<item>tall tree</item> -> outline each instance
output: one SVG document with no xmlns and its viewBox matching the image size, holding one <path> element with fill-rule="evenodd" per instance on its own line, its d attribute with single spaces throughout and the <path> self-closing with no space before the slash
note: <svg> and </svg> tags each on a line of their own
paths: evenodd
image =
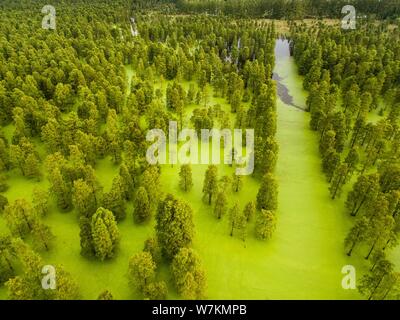
<svg viewBox="0 0 400 320">
<path fill-rule="evenodd" d="M 91 222 L 91 227 L 93 243 L 96 256 L 101 260 L 104 260 L 108 258 L 112 258 L 114 256 L 119 240 L 119 233 L 117 225 L 114 216 L 112 212 L 108 210 L 100 207 L 92 217 Z"/>
<path fill-rule="evenodd" d="M 135 206 L 133 215 L 136 223 L 142 223 L 149 220 L 152 214 L 150 204 L 149 198 L 146 189 L 143 187 L 139 187 L 136 194 L 135 199 Z"/>
<path fill-rule="evenodd" d="M 218 188 L 218 171 L 217 166 L 213 165 L 209 165 L 206 171 L 203 186 L 203 190 L 204 196 L 207 201 L 209 205 L 211 205 L 213 197 L 217 192 Z"/>
<path fill-rule="evenodd" d="M 157 238 L 162 250 L 163 255 L 170 260 L 178 253 L 181 248 L 190 246 L 192 242 L 194 233 L 193 215 L 191 207 L 186 203 L 173 197 L 170 193 L 164 200 L 160 202 L 157 212 L 156 219 L 156 227 Z"/>
<path fill-rule="evenodd" d="M 215 216 L 219 219 L 221 219 L 224 214 L 226 213 L 227 209 L 227 200 L 225 192 L 221 191 L 223 192 L 218 192 L 215 203 L 214 212 Z"/>
<path fill-rule="evenodd" d="M 193 186 L 192 175 L 192 170 L 190 164 L 183 164 L 180 169 L 179 175 L 180 179 L 179 184 L 181 189 L 185 191 L 186 192 L 190 191 Z"/>
<path fill-rule="evenodd" d="M 276 180 L 272 174 L 270 172 L 264 176 L 259 190 L 257 196 L 257 209 L 260 210 L 264 209 L 265 210 L 276 211 L 278 204 L 278 188 Z"/>
<path fill-rule="evenodd" d="M 204 270 L 203 270 L 198 256 L 193 249 L 189 248 L 181 248 L 178 253 L 174 258 L 171 265 L 172 273 L 176 288 L 181 296 L 185 299 L 200 299 L 204 298 L 205 294 L 206 284 L 206 278 Z"/>
<path fill-rule="evenodd" d="M 256 223 L 256 235 L 258 239 L 265 240 L 271 238 L 276 228 L 276 216 L 274 212 L 269 210 L 265 210 L 263 209 L 258 213 Z"/>
</svg>

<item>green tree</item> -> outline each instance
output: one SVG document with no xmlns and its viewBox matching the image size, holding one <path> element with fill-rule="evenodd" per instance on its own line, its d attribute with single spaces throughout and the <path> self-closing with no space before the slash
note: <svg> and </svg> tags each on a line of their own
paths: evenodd
<svg viewBox="0 0 400 320">
<path fill-rule="evenodd" d="M 190 164 L 185 164 L 181 166 L 179 174 L 180 180 L 179 182 L 180 188 L 186 192 L 190 191 L 193 186 L 192 175 L 192 170 Z"/>
<path fill-rule="evenodd" d="M 136 194 L 135 199 L 135 206 L 133 215 L 134 217 L 134 221 L 137 223 L 142 223 L 149 220 L 151 218 L 151 214 L 152 214 L 148 195 L 146 189 L 143 187 L 139 187 Z"/>
<path fill-rule="evenodd" d="M 161 249 L 159 244 L 157 238 L 150 238 L 145 241 L 143 250 L 144 252 L 148 252 L 152 255 L 153 261 L 157 264 L 159 264 L 161 261 L 162 256 L 161 253 Z"/>
<path fill-rule="evenodd" d="M 16 256 L 15 251 L 12 245 L 12 240 L 11 236 L 5 235 L 0 235 L 0 284 L 2 284 L 15 275 L 15 268 Z"/>
<path fill-rule="evenodd" d="M 269 173 L 264 176 L 259 190 L 257 196 L 257 209 L 260 210 L 264 209 L 265 210 L 275 211 L 277 209 L 278 201 L 277 196 L 278 198 L 278 188 L 276 180 L 272 174 Z"/>
<path fill-rule="evenodd" d="M 4 217 L 7 225 L 11 233 L 16 236 L 24 237 L 32 231 L 35 223 L 37 222 L 37 216 L 33 215 L 32 209 L 29 203 L 24 199 L 16 199 L 13 203 L 8 205 L 5 209 L 4 213 Z"/>
<path fill-rule="evenodd" d="M 247 203 L 244 209 L 243 214 L 246 219 L 247 222 L 249 222 L 255 214 L 256 210 L 256 206 L 254 202 L 250 202 L 248 203 Z"/>
<path fill-rule="evenodd" d="M 349 211 L 352 216 L 356 216 L 360 210 L 364 207 L 367 201 L 371 201 L 377 196 L 379 189 L 379 176 L 376 174 L 369 175 L 360 175 L 357 180 L 352 189 L 348 194 L 346 202 L 346 207 Z"/>
<path fill-rule="evenodd" d="M 43 217 L 47 215 L 49 208 L 49 199 L 50 195 L 48 191 L 45 191 L 38 188 L 34 188 L 32 195 L 32 199 L 33 209 L 36 214 L 40 217 Z"/>
<path fill-rule="evenodd" d="M 208 204 L 211 205 L 213 196 L 215 195 L 218 189 L 218 170 L 216 166 L 214 165 L 209 165 L 206 171 L 203 186 L 203 192 L 205 199 L 207 199 Z"/>
<path fill-rule="evenodd" d="M 77 211 L 80 216 L 91 217 L 96 210 L 97 205 L 95 195 L 91 187 L 83 179 L 79 179 L 74 181 L 72 195 L 73 203 Z"/>
<path fill-rule="evenodd" d="M 363 276 L 358 287 L 360 293 L 368 297 L 368 300 L 372 300 L 374 297 L 378 298 L 379 291 L 382 284 L 386 277 L 388 277 L 392 272 L 393 268 L 393 264 L 389 261 L 382 259 L 376 266 L 369 274 Z"/>
<path fill-rule="evenodd" d="M 206 284 L 206 278 L 204 270 L 203 270 L 198 256 L 193 249 L 189 248 L 181 248 L 174 258 L 171 265 L 172 275 L 177 289 L 180 295 L 185 299 L 200 299 L 204 298 L 205 294 Z"/>
<path fill-rule="evenodd" d="M 226 213 L 227 209 L 227 200 L 225 192 L 218 192 L 215 203 L 214 212 L 215 216 L 219 219 L 221 219 L 224 214 Z"/>
<path fill-rule="evenodd" d="M 130 283 L 136 290 L 142 294 L 144 294 L 146 288 L 150 283 L 154 282 L 156 273 L 156 265 L 152 258 L 151 254 L 148 252 L 141 252 L 136 254 L 130 258 L 129 263 L 128 272 L 128 276 Z"/>
<path fill-rule="evenodd" d="M 234 192 L 238 192 L 242 189 L 243 183 L 243 177 L 240 175 L 236 175 L 234 172 L 233 177 L 233 181 L 232 185 Z"/>
<path fill-rule="evenodd" d="M 51 189 L 52 191 L 55 195 L 57 199 L 57 204 L 59 208 L 63 210 L 67 210 L 71 208 L 72 204 L 72 197 L 70 189 L 67 184 L 59 168 L 55 167 L 50 173 L 49 179 L 51 183 Z"/>
<path fill-rule="evenodd" d="M 81 216 L 79 220 L 80 234 L 81 255 L 85 256 L 90 257 L 95 255 L 95 250 L 93 242 L 92 232 L 91 225 L 91 219 L 84 216 Z"/>
<path fill-rule="evenodd" d="M 354 225 L 350 231 L 345 239 L 345 245 L 346 249 L 348 249 L 347 255 L 351 257 L 353 250 L 357 244 L 366 240 L 369 224 L 367 217 L 363 216 L 359 218 L 358 217 Z"/>
<path fill-rule="evenodd" d="M 106 291 L 101 292 L 98 297 L 97 300 L 114 300 L 112 293 L 108 290 L 104 290 Z"/>
<path fill-rule="evenodd" d="M 157 238 L 162 250 L 163 255 L 168 259 L 172 259 L 179 251 L 183 247 L 187 247 L 191 245 L 194 233 L 193 214 L 191 207 L 186 203 L 173 197 L 170 193 L 164 200 L 160 202 L 157 212 L 156 219 L 156 228 Z"/>
<path fill-rule="evenodd" d="M 259 214 L 258 212 L 256 223 L 256 237 L 262 240 L 270 239 L 272 236 L 276 228 L 276 216 L 274 212 L 269 210 L 264 210 L 263 208 Z"/>
<path fill-rule="evenodd" d="M 119 233 L 117 225 L 114 216 L 112 212 L 108 210 L 100 207 L 92 217 L 91 222 L 91 228 L 94 248 L 96 256 L 101 260 L 104 260 L 108 258 L 112 258 L 114 256 L 119 240 Z"/>
<path fill-rule="evenodd" d="M 336 196 L 341 194 L 342 189 L 346 182 L 346 180 L 348 173 L 348 166 L 345 162 L 344 164 L 340 165 L 335 171 L 329 188 L 332 200 L 333 200 L 337 197 Z"/>
<path fill-rule="evenodd" d="M 32 230 L 33 242 L 35 250 L 40 251 L 44 251 L 42 250 L 49 251 L 50 249 L 51 243 L 54 238 L 54 236 L 51 231 L 49 227 L 37 221 L 35 221 Z"/>
</svg>

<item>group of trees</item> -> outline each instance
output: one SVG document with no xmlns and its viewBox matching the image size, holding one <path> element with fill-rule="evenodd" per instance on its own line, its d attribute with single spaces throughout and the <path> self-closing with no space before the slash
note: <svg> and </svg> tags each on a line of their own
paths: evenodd
<svg viewBox="0 0 400 320">
<path fill-rule="evenodd" d="M 400 191 L 399 134 L 400 89 L 398 80 L 400 75 L 399 60 L 400 47 L 398 40 L 400 35 L 398 29 L 390 30 L 384 25 L 363 25 L 349 32 L 321 24 L 315 27 L 307 29 L 300 25 L 292 25 L 293 39 L 291 46 L 293 54 L 299 66 L 299 72 L 304 75 L 304 88 L 308 90 L 307 106 L 311 114 L 310 128 L 320 133 L 320 143 L 319 148 L 322 158 L 322 168 L 330 184 L 330 192 L 332 199 L 339 197 L 346 184 L 355 181 L 352 190 L 347 194 L 346 207 L 355 221 L 345 240 L 346 252 L 350 256 L 355 248 L 366 249 L 366 259 L 373 261 L 370 273 L 364 276 L 360 291 L 367 295 L 369 299 L 383 299 L 393 295 L 398 285 L 398 275 L 394 273 L 392 265 L 386 258 L 388 249 L 398 245 L 399 220 L 398 216 Z M 369 120 L 370 112 L 379 113 L 380 119 L 374 122 Z"/>
<path fill-rule="evenodd" d="M 156 216 L 156 225 L 155 227 L 156 237 L 146 240 L 143 251 L 132 256 L 129 262 L 128 274 L 129 280 L 133 288 L 143 297 L 149 299 L 165 299 L 167 294 L 167 286 L 165 282 L 157 280 L 157 271 L 160 265 L 164 262 L 170 264 L 171 271 L 175 286 L 179 294 L 186 299 L 200 299 L 205 297 L 206 280 L 205 273 L 202 267 L 198 256 L 191 247 L 194 235 L 193 213 L 191 208 L 187 203 L 169 194 L 159 201 Z"/>
<path fill-rule="evenodd" d="M 206 12 L 212 14 L 226 14 L 243 17 L 264 17 L 278 19 L 284 18 L 293 19 L 302 19 L 306 17 L 328 17 L 337 18 L 341 16 L 341 8 L 346 5 L 354 5 L 360 13 L 367 14 L 385 19 L 386 18 L 397 18 L 400 14 L 400 5 L 394 0 L 385 1 L 373 0 L 369 1 L 357 0 L 332 0 L 328 1 L 310 0 L 248 0 L 210 0 L 206 1 L 196 0 L 178 0 L 175 5 L 179 11 L 186 12 Z"/>
<path fill-rule="evenodd" d="M 42 270 L 45 264 L 39 254 L 35 252 L 24 242 L 19 238 L 13 238 L 9 236 L 0 236 L 0 250 L 1 254 L 0 265 L 0 282 L 5 284 L 8 290 L 10 299 L 21 300 L 36 300 L 40 299 L 47 300 L 51 299 L 58 300 L 71 300 L 80 298 L 79 288 L 70 275 L 62 266 L 55 266 L 57 286 L 52 290 L 43 290 L 42 285 L 42 280 L 44 276 Z"/>
</svg>

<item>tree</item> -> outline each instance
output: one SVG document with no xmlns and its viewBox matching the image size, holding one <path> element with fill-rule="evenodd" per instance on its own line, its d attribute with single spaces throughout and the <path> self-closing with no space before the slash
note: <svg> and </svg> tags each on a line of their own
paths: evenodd
<svg viewBox="0 0 400 320">
<path fill-rule="evenodd" d="M 176 287 L 180 295 L 185 299 L 200 299 L 204 298 L 206 286 L 206 278 L 205 273 L 201 266 L 200 260 L 198 256 L 193 249 L 189 248 L 181 248 L 177 255 L 174 258 L 171 266 L 172 274 Z"/>
<path fill-rule="evenodd" d="M 367 200 L 371 201 L 377 196 L 379 189 L 379 176 L 376 174 L 372 174 L 370 175 L 360 175 L 357 180 L 353 187 L 352 191 L 349 192 L 346 202 L 346 207 L 349 211 L 352 216 L 356 216 L 359 211 L 363 208 Z"/>
<path fill-rule="evenodd" d="M 117 225 L 114 216 L 112 212 L 108 210 L 100 207 L 92 217 L 91 222 L 91 228 L 94 248 L 96 257 L 102 260 L 113 257 L 117 248 L 119 240 L 119 233 Z"/>
<path fill-rule="evenodd" d="M 15 265 L 16 256 L 15 251 L 12 245 L 12 240 L 11 236 L 5 235 L 0 235 L 0 284 L 2 284 L 15 275 L 15 270 L 14 263 Z"/>
<path fill-rule="evenodd" d="M 256 211 L 256 206 L 254 202 L 251 202 L 247 203 L 244 209 L 243 214 L 246 219 L 247 222 L 249 222 L 252 218 L 254 215 Z"/>
<path fill-rule="evenodd" d="M 128 276 L 131 285 L 138 291 L 143 294 L 144 294 L 146 286 L 155 280 L 156 265 L 152 258 L 151 254 L 148 252 L 141 252 L 131 257 L 129 261 Z"/>
<path fill-rule="evenodd" d="M 116 220 L 119 221 L 123 220 L 126 216 L 126 204 L 124 198 L 124 186 L 120 176 L 114 178 L 112 186 L 109 192 L 104 194 L 102 204 L 103 202 L 103 207 L 111 211 L 114 215 Z"/>
<path fill-rule="evenodd" d="M 161 195 L 162 194 L 159 187 L 160 183 L 159 178 L 160 180 L 160 175 L 159 168 L 155 166 L 149 166 L 143 173 L 141 182 L 141 186 L 142 186 L 146 189 L 149 199 L 151 207 L 151 211 L 154 212 L 157 208 Z"/>
<path fill-rule="evenodd" d="M 35 221 L 33 225 L 32 232 L 34 248 L 38 251 L 43 251 L 41 250 L 49 251 L 51 243 L 54 238 L 54 236 L 51 231 L 49 227 L 37 221 Z"/>
<path fill-rule="evenodd" d="M 50 293 L 51 299 L 58 300 L 77 300 L 81 298 L 80 293 L 79 287 L 75 281 L 69 273 L 69 272 L 65 271 L 62 266 L 56 266 L 56 281 L 57 279 L 56 287 L 55 291 Z M 49 290 L 52 291 L 54 290 Z"/>
<path fill-rule="evenodd" d="M 123 189 L 125 193 L 125 197 L 126 201 L 131 199 L 134 192 L 134 186 L 135 188 L 134 180 L 132 176 L 128 167 L 125 162 L 123 162 L 120 168 L 120 170 L 119 175 L 121 179 L 120 179 L 123 186 Z"/>
<path fill-rule="evenodd" d="M 94 246 L 93 241 L 91 226 L 91 219 L 84 216 L 81 216 L 79 220 L 80 234 L 81 255 L 89 257 L 91 257 L 95 255 L 95 250 Z"/>
<path fill-rule="evenodd" d="M 183 164 L 181 167 L 179 174 L 180 178 L 180 183 L 179 181 L 180 188 L 186 192 L 190 191 L 193 186 L 192 175 L 192 170 L 190 164 Z"/>
<path fill-rule="evenodd" d="M 145 251 L 137 254 L 132 257 L 129 262 L 128 275 L 129 280 L 131 285 L 146 299 L 155 300 L 162 300 L 166 298 L 167 292 L 167 288 L 166 284 L 162 281 L 156 282 L 156 264 L 153 260 L 151 253 Z"/>
<path fill-rule="evenodd" d="M 144 294 L 143 294 L 146 299 L 153 300 L 165 300 L 168 292 L 166 283 L 163 281 L 159 281 L 157 282 L 153 282 L 148 284 L 145 288 Z"/>
<path fill-rule="evenodd" d="M 383 283 L 383 280 L 391 274 L 393 269 L 393 264 L 385 259 L 381 259 L 378 263 L 374 269 L 368 274 L 363 276 L 360 283 L 359 288 L 360 293 L 368 297 L 368 300 L 370 300 L 377 296 L 379 292 L 381 284 Z"/>
<path fill-rule="evenodd" d="M 137 223 L 142 223 L 149 220 L 152 214 L 148 195 L 146 190 L 144 187 L 140 187 L 137 191 L 135 198 L 135 206 L 133 215 L 134 217 L 134 221 Z"/>
<path fill-rule="evenodd" d="M 161 201 L 158 207 L 156 218 L 156 227 L 157 238 L 163 254 L 166 258 L 171 260 L 179 251 L 183 247 L 187 247 L 191 245 L 194 233 L 193 215 L 191 207 L 186 203 L 173 197 L 170 193 L 163 201 Z"/>
<path fill-rule="evenodd" d="M 218 189 L 218 180 L 217 175 L 218 177 L 218 171 L 217 166 L 213 165 L 209 165 L 206 171 L 203 186 L 203 191 L 205 199 L 207 199 L 208 204 L 211 205 L 213 196 L 215 195 Z"/>
<path fill-rule="evenodd" d="M 5 220 L 8 227 L 13 235 L 21 237 L 24 237 L 33 230 L 34 225 L 38 218 L 33 214 L 32 209 L 28 202 L 24 199 L 18 199 L 13 202 L 15 203 L 10 204 L 5 208 L 4 215 Z"/>
<path fill-rule="evenodd" d="M 145 241 L 143 250 L 144 252 L 148 252 L 152 255 L 153 261 L 157 264 L 159 264 L 161 261 L 161 249 L 159 244 L 157 238 L 150 238 Z"/>
<path fill-rule="evenodd" d="M 234 232 L 234 229 L 238 231 L 243 241 L 245 241 L 247 220 L 240 210 L 239 206 L 236 202 L 233 207 L 229 210 L 230 226 L 230 236 L 233 236 Z"/>
<path fill-rule="evenodd" d="M 8 291 L 9 298 L 13 300 L 71 300 L 80 298 L 79 289 L 69 273 L 64 270 L 61 266 L 55 266 L 56 274 L 56 290 L 43 290 L 42 285 L 43 274 L 42 273 L 42 269 L 45 264 L 37 253 L 32 250 L 20 239 L 14 239 L 12 245 L 21 264 L 21 268 L 22 272 L 17 276 L 7 281 L 6 284 Z"/>
<path fill-rule="evenodd" d="M 264 209 L 265 210 L 275 211 L 277 208 L 278 202 L 277 204 L 278 198 L 277 200 L 278 194 L 278 188 L 276 180 L 272 174 L 269 173 L 264 176 L 259 190 L 257 196 L 257 209 L 260 210 Z"/>
<path fill-rule="evenodd" d="M 345 239 L 345 247 L 349 249 L 347 253 L 348 256 L 351 256 L 352 252 L 356 245 L 357 244 L 366 240 L 369 224 L 367 217 L 363 216 L 356 220 L 355 224 L 349 232 L 346 238 Z"/>
<path fill-rule="evenodd" d="M 96 200 L 95 195 L 91 187 L 83 179 L 79 179 L 74 181 L 72 195 L 73 203 L 77 211 L 78 215 L 87 217 L 91 217 L 96 210 L 97 204 Z"/>
<path fill-rule="evenodd" d="M 276 228 L 276 217 L 274 212 L 269 210 L 264 210 L 263 208 L 259 214 L 258 214 L 256 222 L 256 237 L 262 240 L 270 239 L 272 236 Z"/>
<path fill-rule="evenodd" d="M 334 173 L 336 169 L 340 163 L 340 155 L 333 149 L 328 149 L 330 150 L 326 151 L 325 155 L 322 160 L 322 165 L 323 171 L 326 175 L 329 182 L 332 180 Z"/>
<path fill-rule="evenodd" d="M 72 198 L 70 190 L 62 174 L 61 173 L 60 168 L 56 167 L 50 172 L 50 174 L 49 179 L 51 183 L 51 189 L 57 198 L 57 204 L 60 209 L 65 210 L 69 210 L 72 205 Z"/>
<path fill-rule="evenodd" d="M 114 300 L 112 293 L 108 290 L 104 290 L 106 291 L 101 292 L 98 297 L 97 300 Z"/>
<path fill-rule="evenodd" d="M 40 163 L 36 156 L 32 153 L 28 155 L 25 161 L 25 171 L 24 169 L 25 175 L 29 178 L 37 178 L 38 182 L 39 181 L 41 176 L 40 167 Z"/>
<path fill-rule="evenodd" d="M 7 206 L 9 202 L 8 203 L 8 199 L 4 196 L 0 194 L 0 213 L 3 213 L 4 210 Z"/>
<path fill-rule="evenodd" d="M 48 191 L 45 191 L 38 188 L 34 188 L 32 195 L 32 199 L 33 209 L 36 214 L 40 217 L 43 217 L 47 215 L 48 211 L 48 204 L 50 195 Z"/>
<path fill-rule="evenodd" d="M 221 219 L 224 214 L 226 213 L 227 209 L 227 201 L 225 192 L 218 192 L 217 197 L 215 203 L 214 212 L 215 216 L 219 219 Z"/>
<path fill-rule="evenodd" d="M 345 162 L 348 166 L 348 176 L 350 176 L 351 177 L 356 169 L 359 162 L 359 156 L 358 149 L 357 147 L 353 147 L 349 152 L 345 160 Z"/>
<path fill-rule="evenodd" d="M 238 192 L 242 189 L 243 183 L 243 177 L 240 175 L 236 175 L 234 172 L 233 177 L 233 181 L 232 185 L 234 192 Z"/>
<path fill-rule="evenodd" d="M 330 186 L 330 192 L 332 200 L 334 200 L 338 194 L 339 196 L 340 194 L 342 189 L 346 182 L 346 178 L 348 174 L 348 165 L 345 163 L 341 165 L 335 170 Z"/>
</svg>

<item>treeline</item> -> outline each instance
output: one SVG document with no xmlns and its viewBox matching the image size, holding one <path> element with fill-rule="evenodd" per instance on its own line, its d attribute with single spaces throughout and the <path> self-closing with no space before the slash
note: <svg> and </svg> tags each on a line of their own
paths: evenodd
<svg viewBox="0 0 400 320">
<path fill-rule="evenodd" d="M 383 19 L 397 18 L 400 14 L 400 4 L 395 0 L 388 0 L 384 1 L 376 0 L 331 0 L 327 1 L 313 0 L 216 0 L 176 0 L 176 7 L 180 12 L 189 13 L 225 14 L 242 17 L 261 17 L 277 19 L 300 19 L 313 17 L 314 18 L 321 17 L 338 18 L 343 17 L 341 10 L 344 5 L 353 5 L 356 9 L 358 14 L 363 14 Z"/>
<path fill-rule="evenodd" d="M 339 198 L 346 184 L 354 183 L 352 189 L 347 195 L 346 206 L 350 216 L 354 217 L 354 225 L 345 239 L 346 252 L 350 256 L 355 250 L 366 251 L 365 259 L 372 260 L 370 274 L 365 276 L 359 289 L 370 299 L 399 298 L 399 278 L 388 258 L 388 249 L 398 246 L 400 219 L 399 214 L 400 202 L 400 133 L 399 126 L 400 104 L 400 50 L 398 29 L 388 29 L 384 26 L 363 26 L 350 32 L 320 24 L 312 29 L 299 25 L 292 25 L 292 52 L 298 64 L 300 74 L 304 75 L 304 88 L 308 90 L 307 106 L 311 114 L 310 128 L 320 133 L 319 149 L 322 157 L 322 168 L 330 184 L 330 192 L 332 199 Z M 375 113 L 377 120 L 372 120 L 371 113 Z"/>
</svg>

